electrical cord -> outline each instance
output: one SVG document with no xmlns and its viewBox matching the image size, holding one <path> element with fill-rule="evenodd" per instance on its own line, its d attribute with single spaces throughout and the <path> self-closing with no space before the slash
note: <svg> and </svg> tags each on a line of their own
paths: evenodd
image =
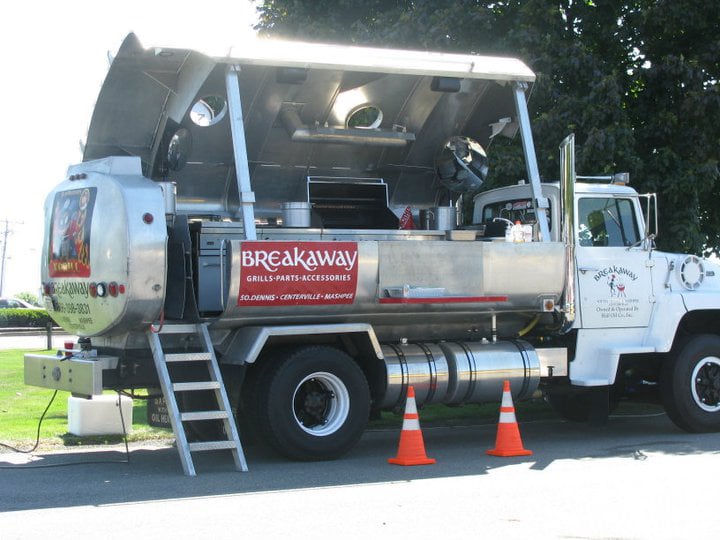
<svg viewBox="0 0 720 540">
<path fill-rule="evenodd" d="M 130 463 L 130 455 L 127 437 L 127 432 L 125 424 L 123 412 L 122 407 L 122 396 L 120 391 L 118 389 L 117 393 L 118 399 L 118 405 L 120 416 L 122 429 L 126 455 L 126 459 L 124 462 L 128 464 Z"/>
<path fill-rule="evenodd" d="M 0 446 L 7 448 L 15 452 L 21 453 L 25 453 L 29 454 L 35 451 L 39 445 L 40 437 L 40 431 L 42 423 L 44 419 L 58 392 L 58 390 L 55 390 L 50 400 L 42 414 L 38 423 L 36 436 L 36 440 L 34 446 L 29 450 L 22 450 L 6 444 L 4 443 L 0 443 Z"/>
<path fill-rule="evenodd" d="M 14 469 L 12 470 L 26 469 L 53 468 L 67 466 L 95 464 L 114 464 L 119 463 L 126 464 L 130 464 L 130 454 L 124 417 L 122 409 L 121 393 L 118 389 L 118 405 L 123 433 L 126 458 L 122 460 L 97 460 L 59 463 L 53 464 L 21 465 L 14 465 L 8 466 L 0 465 L 0 469 Z M 48 404 L 42 414 L 38 423 L 35 444 L 30 450 L 23 450 L 0 442 L 0 446 L 7 448 L 17 453 L 32 454 L 39 447 L 41 425 L 50 407 L 54 401 L 58 391 L 59 390 L 55 390 Z"/>
</svg>

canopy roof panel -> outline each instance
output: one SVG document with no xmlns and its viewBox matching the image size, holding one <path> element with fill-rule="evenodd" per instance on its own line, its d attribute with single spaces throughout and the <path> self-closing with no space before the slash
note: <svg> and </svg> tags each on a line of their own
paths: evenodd
<svg viewBox="0 0 720 540">
<path fill-rule="evenodd" d="M 388 185 L 390 206 L 432 206 L 448 195 L 435 176 L 433 160 L 450 137 L 460 135 L 473 138 L 487 148 L 498 125 L 516 125 L 513 95 L 516 84 L 531 84 L 536 76 L 520 59 L 293 42 L 263 41 L 218 55 L 208 51 L 164 47 L 144 48 L 133 34 L 128 35 L 114 59 L 96 104 L 83 158 L 87 160 L 116 155 L 140 155 L 145 175 L 177 182 L 180 211 L 235 216 L 238 204 L 232 141 L 226 107 L 225 75 L 230 67 L 237 68 L 252 188 L 256 195 L 256 215 L 268 217 L 279 214 L 281 202 L 307 200 L 307 177 L 383 180 Z"/>
</svg>

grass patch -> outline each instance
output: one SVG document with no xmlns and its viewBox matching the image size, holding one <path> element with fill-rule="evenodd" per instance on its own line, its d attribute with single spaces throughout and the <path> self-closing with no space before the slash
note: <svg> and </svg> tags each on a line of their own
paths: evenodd
<svg viewBox="0 0 720 540">
<path fill-rule="evenodd" d="M 23 357 L 26 352 L 47 352 L 45 351 L 0 350 L 0 442 L 22 449 L 30 449 L 35 443 L 38 422 L 53 395 L 54 390 L 24 385 Z M 57 446 L 70 446 L 120 443 L 123 439 L 121 435 L 105 436 L 87 436 L 79 437 L 68 433 L 67 406 L 69 392 L 59 391 L 48 411 L 41 426 L 40 436 L 42 443 L 41 448 L 51 448 Z M 142 441 L 164 439 L 172 436 L 171 430 L 151 427 L 147 423 L 147 403 L 143 400 L 134 400 L 132 432 L 128 436 L 128 441 Z"/>
</svg>

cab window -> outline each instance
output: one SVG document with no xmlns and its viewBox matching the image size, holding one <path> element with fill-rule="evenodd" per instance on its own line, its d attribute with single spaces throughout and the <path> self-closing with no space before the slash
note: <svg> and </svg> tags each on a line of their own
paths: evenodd
<svg viewBox="0 0 720 540">
<path fill-rule="evenodd" d="M 639 228 L 637 223 L 634 205 L 631 199 L 605 198 L 583 198 L 578 201 L 578 241 L 580 246 L 619 247 L 628 247 L 640 242 Z"/>
</svg>

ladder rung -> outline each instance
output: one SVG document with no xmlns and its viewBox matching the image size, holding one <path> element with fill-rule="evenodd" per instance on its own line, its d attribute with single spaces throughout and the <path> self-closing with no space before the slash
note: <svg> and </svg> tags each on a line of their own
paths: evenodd
<svg viewBox="0 0 720 540">
<path fill-rule="evenodd" d="M 198 382 L 194 382 L 174 383 L 172 386 L 173 390 L 177 392 L 180 391 L 187 391 L 210 390 L 219 389 L 221 384 L 217 381 L 200 381 Z"/>
<path fill-rule="evenodd" d="M 197 326 L 193 324 L 164 324 L 158 333 L 161 334 L 197 334 Z"/>
<path fill-rule="evenodd" d="M 169 353 L 165 354 L 165 362 L 181 362 L 204 361 L 208 361 L 212 359 L 212 355 L 208 352 L 194 352 L 190 353 Z"/>
<path fill-rule="evenodd" d="M 239 447 L 232 441 L 226 440 L 228 441 L 211 441 L 188 443 L 189 450 L 192 452 L 197 451 L 209 451 L 213 450 L 236 449 Z"/>
<path fill-rule="evenodd" d="M 181 413 L 181 420 L 184 421 L 209 420 L 221 419 L 225 419 L 229 418 L 228 411 L 223 411 L 218 410 L 214 411 L 207 411 L 185 412 Z"/>
</svg>

